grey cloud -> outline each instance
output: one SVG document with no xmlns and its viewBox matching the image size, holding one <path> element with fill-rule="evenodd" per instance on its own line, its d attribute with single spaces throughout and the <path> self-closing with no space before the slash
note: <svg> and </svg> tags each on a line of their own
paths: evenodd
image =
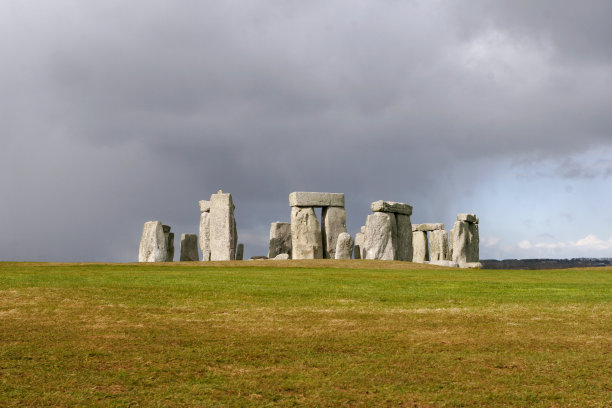
<svg viewBox="0 0 612 408">
<path fill-rule="evenodd" d="M 11 1 L 0 7 L 1 49 L 11 62 L 0 74 L 1 131 L 4 141 L 0 180 L 6 191 L 0 209 L 14 245 L 0 245 L 0 258 L 75 260 L 101 259 L 126 260 L 124 247 L 136 244 L 143 221 L 158 219 L 190 233 L 197 222 L 197 202 L 220 188 L 235 194 L 238 221 L 248 237 L 264 236 L 262 245 L 252 250 L 263 254 L 269 222 L 288 218 L 287 194 L 293 190 L 345 191 L 351 226 L 355 231 L 365 220 L 368 203 L 379 198 L 411 202 L 425 222 L 438 219 L 444 214 L 457 212 L 450 199 L 457 194 L 467 197 L 487 174 L 476 167 L 490 158 L 520 157 L 535 152 L 545 157 L 564 157 L 570 152 L 610 144 L 612 92 L 600 84 L 612 79 L 602 38 L 608 29 L 600 25 L 601 15 L 611 16 L 604 2 L 565 27 L 561 21 L 572 15 L 570 2 L 558 5 L 548 23 L 546 7 L 514 2 L 445 5 L 431 2 L 259 2 L 62 2 L 44 6 Z M 497 47 L 481 50 L 479 40 L 491 26 L 507 34 L 508 61 L 500 62 Z M 556 55 L 589 56 L 588 64 L 568 64 L 546 55 L 543 37 L 553 44 Z M 33 255 L 19 248 L 32 235 L 38 249 Z M 539 74 L 534 77 L 529 64 L 535 64 Z M 44 201 L 44 212 L 32 203 Z"/>
</svg>

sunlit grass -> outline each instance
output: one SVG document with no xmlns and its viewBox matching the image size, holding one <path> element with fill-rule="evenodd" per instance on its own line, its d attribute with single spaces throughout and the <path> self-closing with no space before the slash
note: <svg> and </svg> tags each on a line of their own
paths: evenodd
<svg viewBox="0 0 612 408">
<path fill-rule="evenodd" d="M 611 268 L 540 271 L 499 271 L 446 269 L 398 262 L 354 261 L 255 261 L 230 263 L 118 264 L 40 264 L 0 263 L 0 406 L 411 406 L 471 406 L 612 407 L 612 272 Z"/>
</svg>

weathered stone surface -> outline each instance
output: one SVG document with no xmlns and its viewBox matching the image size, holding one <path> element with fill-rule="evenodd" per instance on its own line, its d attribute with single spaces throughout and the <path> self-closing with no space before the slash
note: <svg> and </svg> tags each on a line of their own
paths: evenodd
<svg viewBox="0 0 612 408">
<path fill-rule="evenodd" d="M 276 255 L 273 259 L 278 260 L 286 260 L 290 259 L 290 258 L 289 254 L 284 253 Z"/>
<path fill-rule="evenodd" d="M 371 206 L 371 212 L 385 212 L 401 214 L 408 215 L 408 216 L 412 215 L 412 206 L 404 203 L 395 202 L 379 200 L 372 203 Z"/>
<path fill-rule="evenodd" d="M 174 233 L 170 232 L 168 235 L 167 242 L 168 253 L 167 260 L 169 262 L 173 262 L 174 258 L 175 249 L 174 242 Z"/>
<path fill-rule="evenodd" d="M 249 259 L 252 260 L 263 260 L 270 259 L 266 256 L 253 256 Z"/>
<path fill-rule="evenodd" d="M 363 234 L 365 234 L 365 226 L 361 226 L 360 228 L 360 232 Z"/>
<path fill-rule="evenodd" d="M 319 259 L 323 258 L 323 250 L 321 230 L 313 208 L 311 207 L 292 207 L 291 218 L 292 259 Z"/>
<path fill-rule="evenodd" d="M 291 224 L 284 222 L 272 222 L 270 228 L 269 248 L 268 257 L 273 258 L 280 254 L 291 254 L 292 245 L 291 238 Z"/>
<path fill-rule="evenodd" d="M 365 234 L 358 232 L 360 233 L 356 233 L 353 254 L 353 258 L 356 259 L 362 259 L 362 249 L 365 243 Z M 365 227 L 363 227 L 364 229 L 365 231 Z"/>
<path fill-rule="evenodd" d="M 477 223 L 469 223 L 468 227 L 470 234 L 470 240 L 468 248 L 467 259 L 468 263 L 475 263 L 479 262 L 479 227 Z"/>
<path fill-rule="evenodd" d="M 433 260 L 429 262 L 429 264 L 438 266 L 453 267 L 458 267 L 459 265 L 449 260 Z"/>
<path fill-rule="evenodd" d="M 427 232 L 423 231 L 413 231 L 413 262 L 421 263 L 429 261 L 429 252 L 427 236 Z"/>
<path fill-rule="evenodd" d="M 234 215 L 234 207 L 231 194 L 224 193 L 221 190 L 216 194 L 211 195 L 210 221 L 209 221 L 211 261 L 235 260 L 235 251 L 237 236 Z"/>
<path fill-rule="evenodd" d="M 456 221 L 451 232 L 452 252 L 452 261 L 458 264 L 462 267 L 468 262 L 468 251 L 470 240 L 470 232 L 468 223 L 463 221 Z"/>
<path fill-rule="evenodd" d="M 171 226 L 166 225 L 162 225 L 163 232 L 166 234 L 170 232 L 171 230 Z"/>
<path fill-rule="evenodd" d="M 210 222 L 210 212 L 202 212 L 200 216 L 199 233 L 199 243 L 200 249 L 202 253 L 202 261 L 210 261 L 210 230 L 209 226 Z"/>
<path fill-rule="evenodd" d="M 200 200 L 199 203 L 199 207 L 201 212 L 208 212 L 210 211 L 211 203 L 209 200 Z"/>
<path fill-rule="evenodd" d="M 244 244 L 241 243 L 237 245 L 236 252 L 235 260 L 243 261 L 244 249 Z"/>
<path fill-rule="evenodd" d="M 444 261 L 449 260 L 447 234 L 445 230 L 438 229 L 429 232 L 429 255 L 430 261 Z"/>
<path fill-rule="evenodd" d="M 445 228 L 443 223 L 425 223 L 421 224 L 413 224 L 412 227 L 412 231 L 427 231 L 444 230 Z"/>
<path fill-rule="evenodd" d="M 335 251 L 335 259 L 351 259 L 353 250 L 353 240 L 351 236 L 345 232 L 341 232 L 337 238 L 337 242 Z"/>
<path fill-rule="evenodd" d="M 289 202 L 290 206 L 295 207 L 345 207 L 344 193 L 333 193 L 311 192 L 292 192 L 289 196 Z"/>
<path fill-rule="evenodd" d="M 471 223 L 479 223 L 479 221 L 478 217 L 474 214 L 458 214 L 457 217 L 457 221 L 463 221 Z"/>
<path fill-rule="evenodd" d="M 469 262 L 465 264 L 464 267 L 470 269 L 480 269 L 483 267 L 482 263 L 478 262 Z"/>
<path fill-rule="evenodd" d="M 167 258 L 168 251 L 167 244 L 167 240 L 163 230 L 162 223 L 158 221 L 149 221 L 144 224 L 139 250 L 138 262 L 164 262 Z"/>
<path fill-rule="evenodd" d="M 322 214 L 321 231 L 323 247 L 323 254 L 324 258 L 335 259 L 336 244 L 338 237 L 341 233 L 346 232 L 346 212 L 344 207 L 324 207 L 322 210 Z"/>
<path fill-rule="evenodd" d="M 189 261 L 199 261 L 198 244 L 198 238 L 196 234 L 182 234 L 180 244 L 180 262 Z"/>
<path fill-rule="evenodd" d="M 395 214 L 384 212 L 376 212 L 367 216 L 366 222 L 365 247 L 365 259 L 391 260 L 395 259 L 397 235 L 397 226 Z"/>
<path fill-rule="evenodd" d="M 397 229 L 397 243 L 396 260 L 405 261 L 412 261 L 413 257 L 413 245 L 412 226 L 409 214 L 408 215 L 397 213 L 396 215 Z"/>
</svg>

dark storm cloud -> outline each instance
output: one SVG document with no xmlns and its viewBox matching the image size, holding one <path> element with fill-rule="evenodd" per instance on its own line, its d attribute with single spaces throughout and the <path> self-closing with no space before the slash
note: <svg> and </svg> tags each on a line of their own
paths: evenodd
<svg viewBox="0 0 612 408">
<path fill-rule="evenodd" d="M 0 243 L 0 259 L 101 260 L 134 260 L 142 222 L 155 218 L 171 224 L 176 233 L 196 231 L 198 219 L 197 202 L 220 188 L 233 193 L 242 234 L 250 239 L 265 236 L 256 251 L 264 253 L 268 222 L 288 219 L 287 193 L 294 190 L 345 191 L 352 231 L 364 222 L 369 202 L 379 198 L 411 202 L 425 219 L 463 210 L 452 207 L 451 196 L 469 195 L 485 172 L 478 168 L 479 159 L 519 156 L 528 153 L 562 157 L 570 152 L 610 143 L 611 86 L 609 32 L 610 5 L 596 1 L 580 8 L 573 2 L 469 2 L 451 3 L 375 1 L 141 2 L 58 2 L 45 6 L 9 1 L 0 6 L 1 48 L 9 63 L 0 71 L 2 152 L 2 223 L 8 232 Z"/>
</svg>

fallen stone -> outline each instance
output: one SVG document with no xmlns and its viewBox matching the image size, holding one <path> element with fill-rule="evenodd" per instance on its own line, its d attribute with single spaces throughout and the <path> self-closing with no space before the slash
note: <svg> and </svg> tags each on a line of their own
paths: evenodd
<svg viewBox="0 0 612 408">
<path fill-rule="evenodd" d="M 483 265 L 479 262 L 467 262 L 464 267 L 470 269 L 482 269 Z"/>
<path fill-rule="evenodd" d="M 237 245 L 235 260 L 243 261 L 244 248 L 244 244 L 241 243 Z"/>
<path fill-rule="evenodd" d="M 323 258 L 335 259 L 335 255 L 337 240 L 339 235 L 346 232 L 346 212 L 344 207 L 323 207 L 322 212 L 321 232 L 323 247 Z"/>
<path fill-rule="evenodd" d="M 449 260 L 448 253 L 448 243 L 446 231 L 438 229 L 439 230 L 429 231 L 429 257 L 430 261 L 444 261 Z"/>
<path fill-rule="evenodd" d="M 182 234 L 180 244 L 180 262 L 195 261 L 199 261 L 198 244 L 198 238 L 196 234 Z"/>
<path fill-rule="evenodd" d="M 344 193 L 333 193 L 311 192 L 292 192 L 289 196 L 289 203 L 291 207 L 345 207 Z"/>
<path fill-rule="evenodd" d="M 360 232 L 355 234 L 355 240 L 353 252 L 353 258 L 356 259 L 362 259 L 362 249 L 364 245 L 365 241 L 365 234 L 364 234 Z M 364 229 L 365 231 L 365 226 Z"/>
<path fill-rule="evenodd" d="M 199 203 L 199 207 L 201 212 L 209 212 L 211 207 L 211 202 L 208 200 L 200 200 Z"/>
<path fill-rule="evenodd" d="M 286 260 L 290 259 L 290 258 L 289 254 L 284 253 L 276 255 L 273 259 L 278 260 Z"/>
<path fill-rule="evenodd" d="M 291 224 L 284 222 L 272 222 L 270 228 L 269 248 L 268 257 L 271 258 L 276 258 L 277 255 L 282 254 L 291 254 L 292 247 L 291 236 Z"/>
<path fill-rule="evenodd" d="M 458 267 L 459 265 L 449 260 L 433 260 L 429 262 L 429 264 L 438 266 L 451 267 Z"/>
<path fill-rule="evenodd" d="M 149 221 L 144 224 L 139 249 L 138 262 L 164 262 L 167 258 L 168 254 L 167 241 L 161 222 L 157 221 Z"/>
<path fill-rule="evenodd" d="M 319 259 L 323 258 L 323 250 L 321 230 L 313 208 L 311 207 L 292 207 L 291 220 L 292 259 Z"/>
<path fill-rule="evenodd" d="M 200 216 L 199 233 L 199 243 L 200 249 L 202 253 L 202 261 L 210 261 L 211 254 L 210 249 L 210 212 L 202 212 Z"/>
<path fill-rule="evenodd" d="M 341 232 L 337 238 L 337 241 L 335 253 L 335 259 L 351 259 L 353 250 L 353 240 L 351 236 L 345 232 Z"/>
<path fill-rule="evenodd" d="M 385 212 L 402 214 L 410 216 L 412 213 L 413 208 L 409 205 L 404 203 L 395 202 L 379 200 L 372 203 L 371 206 L 371 212 Z"/>
<path fill-rule="evenodd" d="M 427 232 L 423 231 L 413 231 L 413 262 L 422 263 L 429 261 L 429 252 L 427 236 Z"/>
<path fill-rule="evenodd" d="M 412 227 L 412 231 L 427 231 L 444 230 L 445 228 L 443 223 L 425 223 L 421 224 L 413 224 Z"/>
<path fill-rule="evenodd" d="M 263 260 L 270 259 L 266 256 L 253 256 L 249 259 L 252 260 Z"/>
<path fill-rule="evenodd" d="M 457 221 L 462 221 L 472 223 L 479 223 L 479 221 L 478 217 L 474 214 L 458 214 L 457 217 Z"/>
<path fill-rule="evenodd" d="M 413 237 L 411 220 L 409 215 L 397 213 L 396 215 L 397 231 L 397 247 L 395 259 L 401 261 L 412 261 L 413 257 Z"/>
<path fill-rule="evenodd" d="M 366 222 L 365 247 L 365 259 L 388 260 L 395 260 L 397 234 L 397 227 L 395 214 L 386 212 L 376 212 L 367 216 Z"/>
</svg>

